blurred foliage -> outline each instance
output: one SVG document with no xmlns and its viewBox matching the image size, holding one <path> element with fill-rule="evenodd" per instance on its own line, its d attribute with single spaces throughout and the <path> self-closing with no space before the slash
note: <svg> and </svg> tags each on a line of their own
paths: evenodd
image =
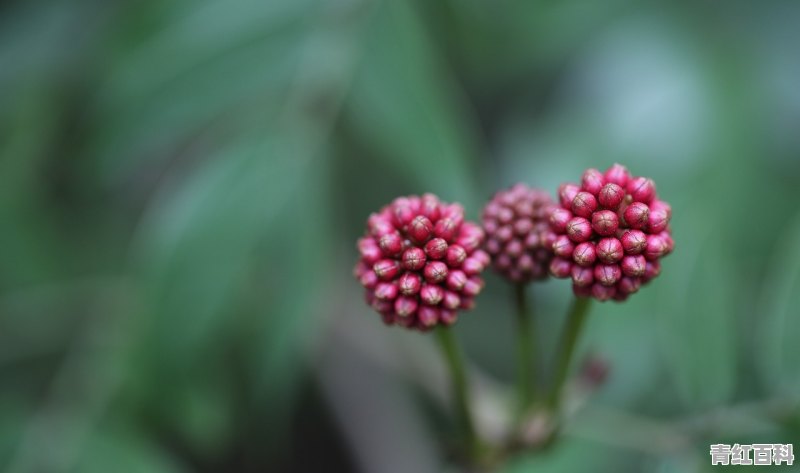
<svg viewBox="0 0 800 473">
<path fill-rule="evenodd" d="M 350 271 L 365 216 L 397 195 L 430 191 L 465 204 L 472 219 L 495 189 L 521 180 L 553 191 L 562 180 L 576 180 L 584 168 L 626 163 L 635 173 L 654 177 L 664 198 L 673 204 L 676 251 L 665 263 L 662 278 L 625 304 L 597 306 L 582 345 L 611 359 L 614 375 L 591 404 L 624 412 L 624 416 L 667 423 L 750 402 L 797 397 L 799 390 L 800 221 L 796 193 L 800 185 L 800 54 L 800 6 L 795 2 L 580 2 L 309 0 L 79 1 L 5 2 L 0 5 L 0 269 L 0 463 L 10 472 L 353 471 L 439 471 L 446 460 L 446 420 L 431 416 L 425 400 L 395 368 L 411 361 L 428 338 L 386 329 L 364 305 Z M 707 471 L 709 442 L 772 441 L 800 445 L 800 419 L 791 410 L 752 434 L 708 431 L 680 449 L 649 448 L 585 436 L 586 419 L 551 453 L 514 459 L 507 471 Z M 489 276 L 487 290 L 457 329 L 475 363 L 500 380 L 511 379 L 509 291 L 498 278 Z M 544 348 L 550 348 L 570 292 L 560 280 L 535 287 Z"/>
</svg>

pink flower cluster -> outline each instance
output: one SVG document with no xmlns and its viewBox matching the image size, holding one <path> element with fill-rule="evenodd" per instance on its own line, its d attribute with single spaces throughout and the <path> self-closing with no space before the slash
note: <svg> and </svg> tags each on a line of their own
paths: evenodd
<svg viewBox="0 0 800 473">
<path fill-rule="evenodd" d="M 660 259 L 672 251 L 674 245 L 669 225 L 671 214 L 671 206 L 658 198 L 653 180 L 643 177 L 633 177 L 624 166 L 617 164 L 602 173 L 594 168 L 585 171 L 579 184 L 562 184 L 558 190 L 560 206 L 551 213 L 550 226 L 557 236 L 553 244 L 554 257 L 550 265 L 550 273 L 557 278 L 571 278 L 575 295 L 605 300 L 624 300 L 660 273 Z"/>
<path fill-rule="evenodd" d="M 438 324 L 451 325 L 457 320 L 459 310 L 473 307 L 473 299 L 481 290 L 484 284 L 480 275 L 490 262 L 490 256 L 481 249 L 484 239 L 484 231 L 476 224 L 465 220 L 461 205 L 442 202 L 431 193 L 420 196 L 400 197 L 368 218 L 366 235 L 358 241 L 360 259 L 355 268 L 354 273 L 366 290 L 366 302 L 381 314 L 385 323 L 426 331 Z"/>
</svg>

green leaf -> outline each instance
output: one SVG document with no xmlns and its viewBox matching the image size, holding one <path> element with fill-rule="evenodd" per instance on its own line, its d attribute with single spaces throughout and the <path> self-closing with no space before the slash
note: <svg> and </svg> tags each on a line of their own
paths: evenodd
<svg viewBox="0 0 800 473">
<path fill-rule="evenodd" d="M 761 325 L 756 328 L 760 349 L 755 352 L 760 370 L 768 386 L 782 388 L 790 392 L 796 392 L 800 387 L 800 344 L 796 343 L 800 335 L 800 217 L 791 225 L 787 225 L 785 235 L 775 246 L 761 292 L 760 303 L 757 307 L 760 312 Z"/>
<path fill-rule="evenodd" d="M 364 40 L 365 54 L 353 87 L 348 106 L 348 117 L 359 137 L 373 149 L 375 158 L 380 160 L 393 172 L 415 184 L 414 191 L 435 191 L 445 198 L 458 200 L 471 207 L 469 199 L 475 186 L 476 132 L 471 122 L 469 108 L 460 95 L 453 91 L 459 88 L 442 67 L 434 45 L 425 31 L 422 21 L 410 2 L 384 2 L 376 7 Z"/>
</svg>

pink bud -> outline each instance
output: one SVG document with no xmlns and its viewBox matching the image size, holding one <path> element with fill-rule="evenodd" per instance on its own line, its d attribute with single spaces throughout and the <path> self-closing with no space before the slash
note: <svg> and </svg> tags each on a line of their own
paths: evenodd
<svg viewBox="0 0 800 473">
<path fill-rule="evenodd" d="M 575 246 L 572 242 L 567 235 L 559 235 L 553 245 L 553 250 L 555 255 L 558 256 L 568 258 L 572 256 Z"/>
<path fill-rule="evenodd" d="M 503 207 L 499 210 L 497 218 L 501 224 L 507 224 L 511 223 L 514 218 L 514 212 L 510 209 L 506 207 Z"/>
<path fill-rule="evenodd" d="M 482 250 L 477 250 L 472 254 L 472 258 L 474 258 L 482 264 L 484 268 L 490 264 L 491 260 L 491 259 L 488 253 Z"/>
<path fill-rule="evenodd" d="M 649 209 L 646 204 L 639 202 L 633 202 L 624 210 L 624 217 L 625 221 L 630 228 L 637 229 L 641 229 L 645 227 L 648 221 L 649 213 Z"/>
<path fill-rule="evenodd" d="M 395 301 L 394 305 L 394 309 L 397 315 L 401 317 L 407 317 L 413 314 L 417 310 L 418 304 L 417 299 L 413 297 L 399 296 Z"/>
<path fill-rule="evenodd" d="M 358 241 L 358 249 L 364 262 L 371 265 L 373 264 L 383 257 L 383 254 L 379 246 L 373 238 L 363 238 Z"/>
<path fill-rule="evenodd" d="M 652 180 L 644 177 L 635 177 L 628 182 L 627 191 L 632 197 L 634 201 L 649 204 L 655 196 L 655 186 Z"/>
<path fill-rule="evenodd" d="M 574 184 L 570 183 L 566 183 L 559 186 L 558 193 L 559 197 L 562 207 L 569 208 L 576 194 L 580 191 L 580 187 Z"/>
<path fill-rule="evenodd" d="M 520 256 L 524 250 L 524 247 L 521 241 L 517 239 L 513 239 L 507 243 L 504 249 L 505 253 L 514 258 Z"/>
<path fill-rule="evenodd" d="M 459 308 L 461 303 L 461 298 L 455 292 L 449 291 L 444 291 L 444 297 L 442 303 L 443 306 L 448 309 L 454 310 Z"/>
<path fill-rule="evenodd" d="M 477 258 L 471 257 L 465 260 L 463 264 L 461 269 L 469 276 L 475 275 L 480 273 L 484 270 L 484 266 Z"/>
<path fill-rule="evenodd" d="M 446 254 L 448 246 L 447 242 L 441 238 L 435 238 L 428 241 L 425 245 L 425 252 L 430 259 L 438 260 L 444 258 Z"/>
<path fill-rule="evenodd" d="M 515 232 L 517 236 L 523 237 L 527 235 L 533 228 L 534 224 L 530 219 L 524 218 L 520 218 L 514 222 L 513 227 Z"/>
<path fill-rule="evenodd" d="M 671 206 L 667 203 L 663 201 L 655 199 L 649 206 L 651 211 L 658 211 L 663 210 L 666 214 L 668 220 L 671 219 L 672 211 Z"/>
<path fill-rule="evenodd" d="M 557 232 L 562 233 L 566 231 L 567 226 L 569 222 L 573 217 L 572 213 L 564 208 L 559 208 L 552 211 L 550 218 L 550 224 L 552 229 Z M 571 202 L 569 205 L 571 206 Z"/>
<path fill-rule="evenodd" d="M 644 275 L 646 266 L 646 261 L 644 257 L 640 255 L 627 255 L 622 260 L 621 267 L 622 271 L 626 276 L 633 277 L 639 277 Z"/>
<path fill-rule="evenodd" d="M 566 233 L 573 242 L 579 243 L 587 241 L 590 239 L 592 232 L 591 224 L 584 217 L 574 217 L 568 222 L 566 229 Z"/>
<path fill-rule="evenodd" d="M 590 217 L 597 208 L 597 201 L 594 195 L 588 192 L 580 191 L 575 197 L 570 208 L 575 215 L 586 218 Z"/>
<path fill-rule="evenodd" d="M 598 259 L 604 263 L 611 264 L 618 262 L 622 259 L 624 251 L 621 242 L 616 238 L 611 237 L 602 239 L 599 241 L 596 247 Z"/>
<path fill-rule="evenodd" d="M 367 271 L 360 275 L 359 279 L 362 286 L 368 289 L 373 289 L 379 280 L 378 276 L 376 275 L 374 271 Z"/>
<path fill-rule="evenodd" d="M 621 236 L 621 243 L 626 254 L 633 255 L 641 254 L 645 249 L 647 241 L 644 232 L 637 230 L 628 230 Z"/>
<path fill-rule="evenodd" d="M 483 282 L 481 278 L 473 276 L 468 279 L 462 290 L 465 295 L 470 296 L 475 296 L 479 294 L 483 287 Z"/>
<path fill-rule="evenodd" d="M 430 221 L 437 221 L 440 217 L 441 214 L 440 209 L 441 202 L 439 200 L 435 195 L 431 194 L 424 194 L 421 199 L 419 210 L 419 213 L 426 217 Z"/>
<path fill-rule="evenodd" d="M 615 234 L 619 227 L 619 219 L 615 212 L 607 210 L 596 211 L 592 216 L 592 227 L 597 234 L 604 236 L 610 236 Z"/>
<path fill-rule="evenodd" d="M 457 228 L 457 223 L 453 219 L 447 218 L 440 219 L 435 225 L 433 233 L 435 237 L 443 239 L 447 242 L 451 242 L 455 235 Z"/>
<path fill-rule="evenodd" d="M 393 279 L 398 274 L 399 270 L 399 263 L 395 260 L 385 259 L 377 262 L 373 267 L 374 272 L 381 280 L 385 281 L 389 281 Z"/>
<path fill-rule="evenodd" d="M 371 214 L 368 220 L 367 224 L 369 232 L 373 237 L 378 238 L 384 234 L 396 231 L 394 226 L 390 219 L 385 218 L 383 215 L 377 214 Z"/>
<path fill-rule="evenodd" d="M 595 266 L 594 271 L 595 280 L 599 283 L 605 286 L 613 286 L 622 276 L 621 268 L 617 265 L 610 265 L 600 264 Z"/>
<path fill-rule="evenodd" d="M 448 266 L 452 268 L 459 267 L 463 263 L 467 256 L 466 250 L 457 244 L 453 244 L 447 248 L 445 259 Z"/>
<path fill-rule="evenodd" d="M 625 196 L 625 192 L 623 188 L 614 183 L 608 183 L 602 187 L 598 195 L 598 201 L 600 205 L 608 209 L 615 210 L 619 207 Z"/>
<path fill-rule="evenodd" d="M 402 258 L 402 264 L 405 269 L 415 271 L 423 268 L 425 265 L 427 259 L 425 253 L 421 248 L 413 247 L 408 249 L 403 253 Z"/>
<path fill-rule="evenodd" d="M 393 207 L 393 223 L 399 228 L 409 224 L 414 217 L 415 213 L 407 199 L 403 198 L 400 198 L 395 200 Z"/>
<path fill-rule="evenodd" d="M 638 292 L 641 286 L 641 279 L 637 277 L 627 277 L 627 276 L 620 279 L 618 286 L 618 292 L 623 294 L 628 295 Z"/>
<path fill-rule="evenodd" d="M 457 320 L 457 313 L 455 310 L 441 309 L 439 315 L 439 321 L 446 326 L 450 326 L 454 324 Z M 466 308 L 462 306 L 462 308 Z"/>
<path fill-rule="evenodd" d="M 597 257 L 597 253 L 595 248 L 595 244 L 591 242 L 583 242 L 576 246 L 573 256 L 573 260 L 577 265 L 586 267 L 592 265 L 595 261 Z"/>
<path fill-rule="evenodd" d="M 462 271 L 458 270 L 454 270 L 449 272 L 446 279 L 446 284 L 448 288 L 454 291 L 461 291 L 466 283 L 467 282 L 467 278 L 466 274 Z"/>
<path fill-rule="evenodd" d="M 410 272 L 405 272 L 398 280 L 399 291 L 405 295 L 414 295 L 418 293 L 422 285 L 422 279 L 418 273 Z"/>
<path fill-rule="evenodd" d="M 661 266 L 658 260 L 648 261 L 646 265 L 645 273 L 643 277 L 643 282 L 647 283 L 659 275 L 661 271 Z"/>
<path fill-rule="evenodd" d="M 419 294 L 421 300 L 424 304 L 431 305 L 435 305 L 439 304 L 442 300 L 444 296 L 444 291 L 441 286 L 434 284 L 423 284 Z"/>
<path fill-rule="evenodd" d="M 667 252 L 667 244 L 664 239 L 657 235 L 651 235 L 647 237 L 647 244 L 644 253 L 646 259 L 651 261 L 656 260 L 662 256 Z"/>
<path fill-rule="evenodd" d="M 561 278 L 565 278 L 570 276 L 571 271 L 572 267 L 572 263 L 568 260 L 564 258 L 558 257 L 554 257 L 550 264 L 550 272 L 554 277 Z"/>
<path fill-rule="evenodd" d="M 594 281 L 593 269 L 588 267 L 573 266 L 571 272 L 573 283 L 574 286 L 583 287 L 587 287 L 592 285 Z"/>
<path fill-rule="evenodd" d="M 605 180 L 602 174 L 596 169 L 589 169 L 584 172 L 582 179 L 582 188 L 583 190 L 592 194 L 597 195 L 604 184 L 605 184 Z"/>
<path fill-rule="evenodd" d="M 666 211 L 664 208 L 655 210 L 650 208 L 648 219 L 648 223 L 647 228 L 649 232 L 654 233 L 659 233 L 666 229 L 669 219 Z"/>
<path fill-rule="evenodd" d="M 433 232 L 434 227 L 430 219 L 423 215 L 419 215 L 412 220 L 408 229 L 408 235 L 416 242 L 421 243 L 426 242 Z"/>
<path fill-rule="evenodd" d="M 399 254 L 403 249 L 403 242 L 402 238 L 399 234 L 395 232 L 396 233 L 388 233 L 380 237 L 378 244 L 384 255 L 389 256 L 393 256 Z"/>
<path fill-rule="evenodd" d="M 629 172 L 626 167 L 619 164 L 613 164 L 604 174 L 605 180 L 610 183 L 613 183 L 623 188 L 627 186 L 628 181 L 630 178 Z"/>
<path fill-rule="evenodd" d="M 591 292 L 592 296 L 601 301 L 605 301 L 611 299 L 616 293 L 616 287 L 612 286 L 605 286 L 598 282 L 592 285 Z"/>
<path fill-rule="evenodd" d="M 418 308 L 417 315 L 417 319 L 419 323 L 423 326 L 428 327 L 433 327 L 438 321 L 440 312 L 437 308 L 424 305 Z"/>
<path fill-rule="evenodd" d="M 398 290 L 395 284 L 387 282 L 381 282 L 376 285 L 374 293 L 375 297 L 379 300 L 394 300 L 398 294 Z"/>
<path fill-rule="evenodd" d="M 444 262 L 438 261 L 433 261 L 427 263 L 424 268 L 423 273 L 426 281 L 430 283 L 437 283 L 445 280 L 448 274 L 448 270 L 447 266 Z"/>
</svg>

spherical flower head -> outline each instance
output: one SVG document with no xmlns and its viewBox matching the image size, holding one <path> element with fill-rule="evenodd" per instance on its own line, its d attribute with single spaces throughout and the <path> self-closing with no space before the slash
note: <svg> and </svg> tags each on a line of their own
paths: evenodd
<svg viewBox="0 0 800 473">
<path fill-rule="evenodd" d="M 624 300 L 660 274 L 660 259 L 672 252 L 674 244 L 669 225 L 672 207 L 659 199 L 653 179 L 632 176 L 624 166 L 616 164 L 604 172 L 594 169 L 586 170 L 581 177 L 580 184 L 566 183 L 559 187 L 559 204 L 551 211 L 550 226 L 555 235 L 552 247 L 555 256 L 550 265 L 550 272 L 555 278 L 572 278 L 574 294 L 583 297 L 593 297 L 602 301 L 612 299 L 618 301 Z"/>
<path fill-rule="evenodd" d="M 551 214 L 556 204 L 545 191 L 528 187 L 523 184 L 516 184 L 510 188 L 497 192 L 484 208 L 482 216 L 483 226 L 487 236 L 485 250 L 492 256 L 493 268 L 497 273 L 514 283 L 522 283 L 547 278 L 549 266 L 553 257 L 553 246 L 555 242 L 555 234 L 550 227 Z"/>
<path fill-rule="evenodd" d="M 368 218 L 366 234 L 357 242 L 360 258 L 353 272 L 364 288 L 367 303 L 381 315 L 386 324 L 426 331 L 438 325 L 453 325 L 457 320 L 459 311 L 472 308 L 474 299 L 484 286 L 480 275 L 490 262 L 489 255 L 481 248 L 484 242 L 484 232 L 476 223 L 464 221 L 463 208 L 458 204 L 447 204 L 431 194 L 420 196 L 399 197 Z"/>
</svg>

